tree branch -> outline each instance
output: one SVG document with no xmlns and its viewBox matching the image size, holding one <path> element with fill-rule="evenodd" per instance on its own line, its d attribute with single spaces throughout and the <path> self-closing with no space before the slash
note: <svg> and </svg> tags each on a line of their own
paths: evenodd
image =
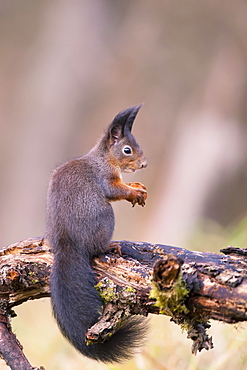
<svg viewBox="0 0 247 370">
<path fill-rule="evenodd" d="M 209 318 L 231 323 L 235 323 L 247 320 L 247 249 L 229 248 L 222 250 L 223 254 L 218 254 L 207 252 L 195 252 L 179 248 L 162 245 L 155 245 L 122 241 L 118 243 L 121 247 L 121 255 L 110 252 L 105 255 L 100 255 L 94 259 L 93 266 L 98 283 L 96 287 L 101 295 L 104 305 L 104 311 L 98 322 L 89 330 L 85 338 L 88 344 L 107 340 L 117 329 L 121 320 L 129 315 L 138 314 L 146 315 L 150 313 L 168 315 L 175 322 L 187 330 L 188 336 L 193 341 L 192 352 L 196 353 L 204 348 L 209 349 L 213 347 L 212 340 L 206 333 Z M 8 318 L 14 315 L 13 308 L 27 300 L 50 296 L 49 277 L 53 259 L 46 241 L 42 238 L 31 238 L 4 248 L 0 252 L 0 353 L 12 369 L 32 369 L 22 351 L 20 345 L 11 331 Z"/>
</svg>

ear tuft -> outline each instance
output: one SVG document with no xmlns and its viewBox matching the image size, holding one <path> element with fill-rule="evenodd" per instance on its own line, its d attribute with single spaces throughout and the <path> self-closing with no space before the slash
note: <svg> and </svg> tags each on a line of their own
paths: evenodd
<svg viewBox="0 0 247 370">
<path fill-rule="evenodd" d="M 124 134 L 125 132 L 125 135 L 128 131 L 131 132 L 132 126 L 138 112 L 142 106 L 144 104 L 142 104 L 129 108 L 129 115 L 126 121 L 125 128 Z"/>
<path fill-rule="evenodd" d="M 139 104 L 141 105 L 134 106 L 126 109 L 117 114 L 113 120 L 109 128 L 110 136 L 113 144 L 115 143 L 122 138 L 122 137 L 127 135 L 131 132 L 132 126 L 138 112 L 142 106 L 144 104 Z"/>
</svg>

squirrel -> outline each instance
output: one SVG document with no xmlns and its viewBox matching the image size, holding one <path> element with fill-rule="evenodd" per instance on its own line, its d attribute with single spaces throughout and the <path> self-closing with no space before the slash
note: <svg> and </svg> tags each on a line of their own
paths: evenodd
<svg viewBox="0 0 247 370">
<path fill-rule="evenodd" d="M 104 362 L 120 362 L 133 356 L 136 348 L 143 344 L 147 327 L 145 318 L 138 315 L 126 319 L 118 331 L 108 340 L 103 343 L 86 344 L 85 336 L 89 328 L 96 323 L 102 310 L 102 301 L 95 288 L 96 282 L 90 263 L 93 257 L 104 252 L 109 248 L 115 222 L 113 209 L 110 202 L 124 199 L 135 205 L 144 206 L 147 195 L 146 187 L 140 183 L 123 183 L 120 172 L 134 172 L 147 166 L 147 162 L 140 147 L 131 132 L 132 126 L 141 104 L 122 111 L 114 118 L 97 143 L 86 155 L 69 161 L 54 170 L 49 186 L 47 200 L 46 236 L 54 256 L 54 261 L 51 273 L 50 283 L 52 307 L 54 316 L 62 333 L 72 344 L 76 349 L 89 358 Z"/>
</svg>

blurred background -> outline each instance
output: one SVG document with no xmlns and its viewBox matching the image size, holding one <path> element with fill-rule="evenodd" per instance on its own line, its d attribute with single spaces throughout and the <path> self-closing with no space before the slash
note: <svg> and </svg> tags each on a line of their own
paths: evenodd
<svg viewBox="0 0 247 370">
<path fill-rule="evenodd" d="M 140 181 L 147 186 L 149 195 L 146 206 L 132 209 L 127 201 L 114 204 L 116 215 L 115 239 L 139 240 L 181 246 L 188 249 L 216 252 L 230 244 L 247 248 L 247 104 L 247 2 L 239 0 L 219 2 L 149 0 L 44 0 L 40 1 L 9 0 L 0 2 L 0 173 L 0 245 L 6 245 L 28 237 L 44 235 L 45 206 L 47 186 L 52 169 L 70 158 L 84 154 L 93 146 L 103 130 L 120 110 L 144 102 L 134 125 L 133 132 L 144 151 L 149 163 L 148 168 L 136 174 L 124 176 L 126 181 Z M 84 359 L 61 336 L 51 315 L 49 299 L 24 304 L 16 309 L 18 317 L 11 322 L 33 366 L 43 365 L 47 370 L 82 369 L 218 369 L 247 369 L 247 333 L 245 324 L 236 328 L 213 322 L 211 332 L 216 349 L 194 356 L 189 353 L 191 344 L 184 333 L 165 317 L 153 317 L 149 343 L 134 360 L 122 365 L 106 366 Z M 0 369 L 8 368 L 1 362 Z"/>
</svg>

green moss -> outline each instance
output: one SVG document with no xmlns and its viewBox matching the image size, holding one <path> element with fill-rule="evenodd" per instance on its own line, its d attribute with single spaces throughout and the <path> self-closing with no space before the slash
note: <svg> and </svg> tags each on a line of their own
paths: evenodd
<svg viewBox="0 0 247 370">
<path fill-rule="evenodd" d="M 33 284 L 35 284 L 39 282 L 39 280 L 32 279 L 31 282 Z"/>
<path fill-rule="evenodd" d="M 103 301 L 104 305 L 105 305 L 110 302 L 118 304 L 119 306 L 124 305 L 130 305 L 134 303 L 135 303 L 135 289 L 131 287 L 128 287 L 120 289 L 115 285 L 113 281 L 107 278 L 103 278 L 101 282 L 98 283 L 95 287 L 99 293 Z"/>
<path fill-rule="evenodd" d="M 152 282 L 153 287 L 150 294 L 150 298 L 155 298 L 156 300 L 155 306 L 159 307 L 160 313 L 167 315 L 172 317 L 172 321 L 179 325 L 183 331 L 187 331 L 187 338 L 191 338 L 193 342 L 192 349 L 192 353 L 196 354 L 197 351 L 200 351 L 204 348 L 208 349 L 213 348 L 212 339 L 213 338 L 209 337 L 206 331 L 210 326 L 207 318 L 203 318 L 200 313 L 195 311 L 191 312 L 189 310 L 186 306 L 185 303 L 189 295 L 189 291 L 186 286 L 185 282 L 183 281 L 181 273 L 180 273 L 177 280 L 169 290 L 163 290 L 159 289 L 156 283 Z"/>
<path fill-rule="evenodd" d="M 99 293 L 105 305 L 106 304 L 115 300 L 118 299 L 118 294 L 117 294 L 115 286 L 112 281 L 108 279 L 104 279 L 95 286 L 96 289 Z"/>
<path fill-rule="evenodd" d="M 157 286 L 155 282 L 151 282 L 153 287 L 150 294 L 150 298 L 155 298 L 156 300 L 155 306 L 159 307 L 161 314 L 165 314 L 169 316 L 180 315 L 185 315 L 189 312 L 184 302 L 189 295 L 189 291 L 186 287 L 185 283 L 182 279 L 182 275 L 180 274 L 177 280 L 173 285 L 171 289 L 167 290 L 160 290 Z"/>
<path fill-rule="evenodd" d="M 124 290 L 127 292 L 135 293 L 135 289 L 132 287 L 128 287 Z"/>
</svg>

